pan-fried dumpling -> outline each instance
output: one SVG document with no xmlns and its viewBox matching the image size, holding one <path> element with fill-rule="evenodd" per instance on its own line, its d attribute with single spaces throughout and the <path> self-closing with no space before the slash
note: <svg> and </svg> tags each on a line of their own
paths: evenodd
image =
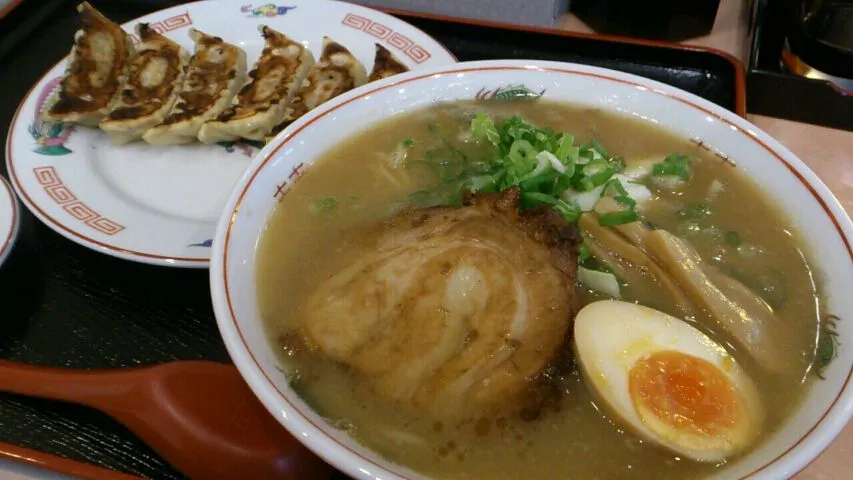
<svg viewBox="0 0 853 480">
<path fill-rule="evenodd" d="M 314 108 L 339 95 L 366 83 L 367 79 L 366 69 L 348 49 L 328 37 L 324 37 L 322 53 L 319 60 L 310 70 L 301 90 L 294 99 L 289 108 L 284 121 L 275 127 L 267 139 L 269 140 L 288 125 Z"/>
<path fill-rule="evenodd" d="M 100 123 L 100 128 L 109 134 L 114 143 L 121 144 L 140 139 L 148 129 L 162 122 L 174 105 L 185 76 L 186 66 L 191 55 L 184 48 L 149 28 L 148 24 L 141 23 L 135 27 L 141 42 L 137 45 L 137 55 L 132 63 L 126 83 L 120 95 L 116 106 Z"/>
<path fill-rule="evenodd" d="M 376 42 L 375 47 L 375 56 L 373 68 L 368 78 L 368 82 L 379 80 L 390 76 L 409 71 L 409 68 L 403 63 L 387 49 Z"/>
<path fill-rule="evenodd" d="M 245 81 L 247 65 L 245 52 L 237 46 L 227 43 L 223 39 L 205 34 L 195 29 L 191 29 L 189 34 L 195 43 L 195 52 L 189 64 L 186 76 L 177 100 L 172 110 L 162 123 L 151 128 L 142 136 L 145 141 L 152 144 L 181 144 L 195 141 L 203 123 L 217 115 L 227 108 L 236 92 Z"/>
<path fill-rule="evenodd" d="M 77 8 L 81 18 L 81 28 L 75 33 L 73 46 L 70 53 L 67 67 L 58 89 L 46 103 L 46 107 L 41 113 L 42 120 L 49 122 L 77 123 L 89 126 L 97 126 L 100 120 L 111 110 L 124 84 L 130 63 L 136 53 L 130 36 L 118 25 L 112 22 L 86 2 L 82 2 Z"/>
<path fill-rule="evenodd" d="M 197 138 L 205 143 L 236 140 L 242 138 L 262 141 L 271 132 L 272 128 L 284 119 L 288 106 L 314 64 L 314 58 L 310 50 L 280 33 L 262 24 L 259 28 L 265 40 L 265 48 L 249 75 L 249 79 L 234 98 L 230 107 L 202 126 Z"/>
</svg>

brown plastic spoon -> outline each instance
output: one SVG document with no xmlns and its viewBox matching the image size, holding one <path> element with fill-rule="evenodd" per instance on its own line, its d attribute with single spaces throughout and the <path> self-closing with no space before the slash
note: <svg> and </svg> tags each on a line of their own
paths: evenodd
<svg viewBox="0 0 853 480">
<path fill-rule="evenodd" d="M 0 360 L 0 391 L 86 405 L 106 413 L 122 423 L 178 470 L 193 479 L 328 479 L 332 473 L 331 468 L 296 440 L 274 420 L 255 397 L 233 366 L 205 361 L 178 361 L 151 367 L 101 370 L 79 370 L 33 366 Z"/>
</svg>

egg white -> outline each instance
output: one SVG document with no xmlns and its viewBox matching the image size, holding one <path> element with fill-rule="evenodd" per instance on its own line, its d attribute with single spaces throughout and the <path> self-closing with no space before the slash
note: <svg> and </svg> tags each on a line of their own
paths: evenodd
<svg viewBox="0 0 853 480">
<path fill-rule="evenodd" d="M 764 415 L 758 392 L 753 382 L 726 350 L 703 333 L 684 321 L 647 307 L 615 300 L 605 300 L 589 304 L 580 311 L 575 319 L 573 343 L 576 357 L 587 386 L 613 421 L 644 439 L 666 448 L 675 453 L 698 461 L 718 462 L 747 448 L 760 433 Z M 675 351 L 706 360 L 718 368 L 739 393 L 745 414 L 724 438 L 711 438 L 674 430 L 653 418 L 643 418 L 636 410 L 629 391 L 629 373 L 635 363 L 661 351 Z"/>
</svg>

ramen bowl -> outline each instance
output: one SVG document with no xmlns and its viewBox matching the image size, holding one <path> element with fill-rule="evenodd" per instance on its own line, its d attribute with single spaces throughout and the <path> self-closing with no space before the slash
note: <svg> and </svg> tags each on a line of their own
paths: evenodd
<svg viewBox="0 0 853 480">
<path fill-rule="evenodd" d="M 347 432 L 330 424 L 293 390 L 279 365 L 279 356 L 265 329 L 258 304 L 258 270 L 259 241 L 276 206 L 314 161 L 335 146 L 379 122 L 442 102 L 519 97 L 538 97 L 631 116 L 691 140 L 747 174 L 757 186 L 789 219 L 795 230 L 802 232 L 816 280 L 823 286 L 824 310 L 832 319 L 835 343 L 818 353 L 832 358 L 785 422 L 747 454 L 711 474 L 707 478 L 758 478 L 776 479 L 794 475 L 820 454 L 848 422 L 853 406 L 853 392 L 849 382 L 853 361 L 853 326 L 846 320 L 853 315 L 853 298 L 847 290 L 853 282 L 853 223 L 831 192 L 805 164 L 781 144 L 744 119 L 719 106 L 684 91 L 651 80 L 611 70 L 573 64 L 538 61 L 497 61 L 462 63 L 393 76 L 335 98 L 292 124 L 260 152 L 233 189 L 218 225 L 212 251 L 210 275 L 212 297 L 219 328 L 232 359 L 253 391 L 277 421 L 302 443 L 337 468 L 357 479 L 426 478 L 421 474 L 389 460 L 354 440 Z"/>
</svg>

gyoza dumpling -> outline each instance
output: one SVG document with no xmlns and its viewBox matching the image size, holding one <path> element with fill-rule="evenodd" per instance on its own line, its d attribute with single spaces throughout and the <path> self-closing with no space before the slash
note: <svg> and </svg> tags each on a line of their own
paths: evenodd
<svg viewBox="0 0 853 480">
<path fill-rule="evenodd" d="M 149 28 L 148 24 L 140 23 L 135 27 L 141 42 L 137 46 L 137 56 L 132 62 L 128 78 L 115 106 L 100 123 L 100 128 L 109 134 L 114 143 L 121 144 L 140 139 L 148 129 L 162 122 L 174 105 L 185 77 L 186 68 L 190 55 L 184 48 Z"/>
<path fill-rule="evenodd" d="M 312 67 L 303 83 L 303 89 L 294 97 L 283 122 L 276 126 L 267 138 L 269 140 L 288 125 L 308 112 L 330 99 L 366 83 L 367 79 L 366 69 L 347 48 L 324 36 L 322 53 L 318 62 Z"/>
<path fill-rule="evenodd" d="M 242 138 L 262 141 L 271 132 L 272 128 L 284 119 L 288 106 L 314 63 L 314 58 L 310 50 L 280 33 L 262 24 L 259 28 L 265 40 L 265 48 L 249 75 L 249 79 L 232 101 L 232 105 L 213 119 L 206 122 L 202 127 L 198 136 L 199 140 L 205 143 L 236 140 Z"/>
<path fill-rule="evenodd" d="M 146 131 L 143 138 L 146 142 L 159 145 L 188 143 L 197 140 L 198 133 L 203 123 L 217 115 L 227 108 L 236 92 L 245 81 L 247 65 L 245 52 L 237 46 L 227 43 L 223 39 L 205 34 L 195 29 L 191 29 L 189 34 L 195 43 L 195 52 L 189 64 L 186 76 L 175 104 L 168 116 L 159 124 Z"/>
<path fill-rule="evenodd" d="M 112 108 L 125 81 L 129 65 L 134 56 L 135 52 L 131 38 L 120 26 L 112 22 L 85 1 L 76 6 L 81 18 L 81 28 L 74 34 L 74 43 L 69 56 L 68 64 L 59 88 L 45 104 L 45 108 L 41 113 L 41 120 L 49 122 L 77 123 L 89 126 L 97 126 L 99 122 Z"/>
<path fill-rule="evenodd" d="M 375 56 L 373 68 L 368 78 L 368 82 L 372 82 L 390 76 L 409 71 L 409 68 L 404 64 L 387 49 L 376 42 L 375 47 Z"/>
</svg>

